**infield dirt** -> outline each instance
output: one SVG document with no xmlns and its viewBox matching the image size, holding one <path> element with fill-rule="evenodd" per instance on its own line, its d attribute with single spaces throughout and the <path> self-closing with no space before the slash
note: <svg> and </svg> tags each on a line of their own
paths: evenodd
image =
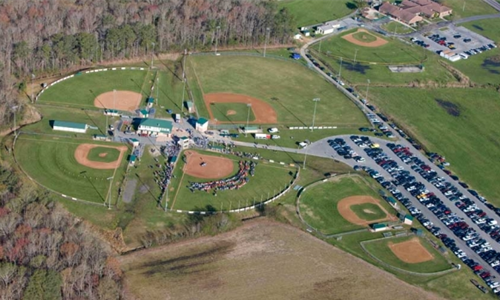
<svg viewBox="0 0 500 300">
<path fill-rule="evenodd" d="M 204 155 L 199 153 L 195 151 L 185 151 L 183 155 L 186 155 L 187 162 L 184 167 L 183 170 L 185 174 L 199 178 L 208 179 L 215 179 L 227 177 L 232 174 L 234 169 L 234 165 L 232 160 L 227 158 L 209 155 Z"/>
<path fill-rule="evenodd" d="M 103 169 L 101 170 L 110 169 L 114 169 L 118 168 L 123 158 L 123 156 L 128 147 L 124 146 L 111 146 L 92 144 L 88 144 L 84 143 L 79 145 L 75 150 L 74 154 L 76 161 L 82 165 L 95 169 Z M 116 161 L 112 162 L 102 162 L 92 161 L 87 158 L 89 153 L 91 149 L 95 148 L 97 147 L 113 148 L 120 151 L 119 157 Z"/>
<path fill-rule="evenodd" d="M 389 243 L 388 245 L 392 252 L 403 262 L 412 264 L 425 262 L 434 259 L 433 255 L 423 246 L 418 238 L 413 238 L 413 239 L 406 241 L 398 243 Z"/>
<path fill-rule="evenodd" d="M 380 222 L 388 220 L 396 220 L 396 218 L 388 213 L 387 210 L 380 205 L 378 200 L 372 197 L 368 196 L 352 196 L 343 199 L 339 201 L 337 205 L 337 209 L 343 218 L 353 224 L 360 225 L 368 225 L 368 224 Z M 363 204 L 364 203 L 372 203 L 378 205 L 381 210 L 388 216 L 382 219 L 368 221 L 362 219 L 356 215 L 354 211 L 352 211 L 350 207 L 353 205 Z"/>
<path fill-rule="evenodd" d="M 353 33 L 342 36 L 342 38 L 348 41 L 353 44 L 365 47 L 379 47 L 384 45 L 388 43 L 387 41 L 377 36 L 370 33 L 366 30 L 364 29 L 359 29 L 354 33 Z M 375 41 L 367 42 L 365 42 L 361 41 L 353 36 L 357 33 L 361 33 L 359 32 L 365 32 L 363 33 L 369 34 L 376 38 Z"/>
<path fill-rule="evenodd" d="M 94 99 L 94 106 L 99 108 L 114 109 L 125 111 L 134 111 L 141 105 L 142 96 L 140 93 L 129 91 L 118 91 L 114 92 L 112 91 L 110 92 L 106 92 L 99 95 Z"/>
<path fill-rule="evenodd" d="M 209 113 L 211 121 L 215 119 L 213 113 L 211 109 L 211 103 L 240 103 L 251 104 L 251 108 L 256 119 L 248 123 L 259 124 L 276 124 L 278 121 L 276 112 L 271 105 L 262 100 L 261 100 L 245 95 L 229 93 L 211 93 L 204 95 L 204 101 Z M 224 121 L 217 121 L 217 123 L 229 123 Z"/>
</svg>

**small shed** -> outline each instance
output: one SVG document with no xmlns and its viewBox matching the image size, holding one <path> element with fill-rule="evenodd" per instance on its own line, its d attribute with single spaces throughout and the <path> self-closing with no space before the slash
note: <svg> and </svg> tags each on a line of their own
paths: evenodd
<svg viewBox="0 0 500 300">
<path fill-rule="evenodd" d="M 298 53 L 293 53 L 292 56 L 293 59 L 298 60 L 301 58 L 300 54 Z"/>
<path fill-rule="evenodd" d="M 172 156 L 169 161 L 170 164 L 175 164 L 177 160 L 178 157 L 176 156 Z"/>
<path fill-rule="evenodd" d="M 189 143 L 190 139 L 188 137 L 184 136 L 182 137 L 180 137 L 177 143 L 178 143 L 178 144 L 183 150 L 188 148 L 189 147 Z"/>
<path fill-rule="evenodd" d="M 128 140 L 129 144 L 133 146 L 134 147 L 139 146 L 139 142 L 140 143 L 138 139 L 133 138 L 129 138 Z"/>
<path fill-rule="evenodd" d="M 196 127 L 195 129 L 200 132 L 203 133 L 208 130 L 208 123 L 209 123 L 207 119 L 203 118 L 199 118 L 196 122 Z"/>
<path fill-rule="evenodd" d="M 134 165 L 137 159 L 136 155 L 130 155 L 129 158 L 129 165 Z"/>
<path fill-rule="evenodd" d="M 376 223 L 371 225 L 371 228 L 373 232 L 378 232 L 387 230 L 390 228 L 386 225 L 388 224 L 382 223 Z"/>
<path fill-rule="evenodd" d="M 250 133 L 250 134 L 255 133 L 261 133 L 262 131 L 262 129 L 257 126 L 246 126 L 244 127 L 243 128 L 243 133 L 247 134 Z"/>
<path fill-rule="evenodd" d="M 154 104 L 155 100 L 153 97 L 148 97 L 146 100 L 147 108 L 151 108 Z"/>
<path fill-rule="evenodd" d="M 93 140 L 95 140 L 104 141 L 108 139 L 109 138 L 105 135 L 99 135 L 95 134 L 97 135 L 93 135 Z"/>
<path fill-rule="evenodd" d="M 185 106 L 187 109 L 188 113 L 193 113 L 195 112 L 194 105 L 193 101 L 187 100 L 189 101 L 185 101 Z"/>
<path fill-rule="evenodd" d="M 111 116 L 120 116 L 120 112 L 119 114 L 118 110 L 114 109 L 105 109 L 104 111 L 104 115 Z"/>
<path fill-rule="evenodd" d="M 149 111 L 146 109 L 141 109 L 139 112 L 140 116 L 143 118 L 148 118 L 149 114 Z"/>
<path fill-rule="evenodd" d="M 393 207 L 397 209 L 398 209 L 398 204 L 396 200 L 392 197 L 387 197 L 386 199 L 389 204 Z"/>
<path fill-rule="evenodd" d="M 407 225 L 412 225 L 413 223 L 414 217 L 410 215 L 405 215 L 403 219 L 403 223 Z"/>
</svg>

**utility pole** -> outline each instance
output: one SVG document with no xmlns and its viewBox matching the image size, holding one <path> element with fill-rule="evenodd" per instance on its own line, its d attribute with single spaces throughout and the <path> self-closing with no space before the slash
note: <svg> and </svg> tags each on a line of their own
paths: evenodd
<svg viewBox="0 0 500 300">
<path fill-rule="evenodd" d="M 368 82 L 367 86 L 366 95 L 365 99 L 366 97 L 366 101 L 368 101 L 368 96 L 370 83 L 370 79 L 367 79 L 367 84 Z M 366 104 L 365 105 L 366 107 Z"/>
<path fill-rule="evenodd" d="M 270 28 L 268 26 L 266 29 L 265 43 L 264 48 L 263 57 L 266 57 L 266 50 L 268 41 Z"/>
<path fill-rule="evenodd" d="M 247 133 L 249 124 L 249 118 L 250 110 L 252 105 L 253 104 L 249 103 L 247 105 L 247 119 L 245 131 L 245 137 L 247 137 Z"/>
<path fill-rule="evenodd" d="M 107 180 L 110 181 L 111 181 L 108 193 L 108 208 L 110 211 L 111 207 L 111 199 L 112 183 L 114 181 L 112 181 L 114 177 L 112 176 L 113 177 L 108 177 Z"/>
<path fill-rule="evenodd" d="M 166 190 L 166 197 L 165 201 L 164 212 L 167 212 L 168 200 L 168 196 L 169 192 L 168 189 L 168 185 L 167 183 Z"/>
<path fill-rule="evenodd" d="M 185 49 L 184 52 L 184 54 L 182 66 L 183 72 L 182 71 L 183 88 L 181 104 L 180 110 L 181 108 L 181 115 L 183 111 L 184 98 L 185 92 L 186 79 L 185 81 L 185 61 L 187 53 L 187 49 Z"/>
<path fill-rule="evenodd" d="M 32 73 L 31 76 L 31 102 L 34 103 L 34 94 L 33 81 L 35 77 L 35 74 Z"/>
<path fill-rule="evenodd" d="M 217 26 L 216 28 L 216 32 L 215 36 L 216 40 L 215 51 L 215 55 L 217 55 L 218 39 L 219 34 L 218 34 L 220 27 L 221 26 Z"/>
<path fill-rule="evenodd" d="M 159 89 L 159 77 L 157 77 L 156 88 L 156 106 L 158 106 Z"/>
<path fill-rule="evenodd" d="M 338 77 L 340 80 L 341 75 L 342 61 L 342 57 L 340 57 L 340 65 Z"/>
<path fill-rule="evenodd" d="M 356 61 L 357 53 L 359 49 L 355 49 L 354 63 L 356 63 Z"/>
<path fill-rule="evenodd" d="M 464 0 L 463 7 L 463 11 L 465 11 L 465 9 L 466 1 Z"/>
<path fill-rule="evenodd" d="M 153 69 L 153 64 L 154 54 L 154 50 L 155 44 L 153 41 L 152 45 L 151 64 L 151 69 Z"/>
<path fill-rule="evenodd" d="M 17 136 L 16 118 L 16 115 L 17 111 L 16 111 L 19 106 L 17 104 L 16 106 L 12 106 L 11 108 L 14 112 L 14 135 Z"/>
<path fill-rule="evenodd" d="M 319 53 L 321 53 L 321 50 L 322 40 L 321 38 L 319 45 Z"/>
<path fill-rule="evenodd" d="M 313 117 L 312 123 L 311 132 L 313 132 L 315 121 L 315 117 L 317 104 L 320 100 L 320 98 L 314 98 L 313 100 L 314 104 L 314 108 Z"/>
<path fill-rule="evenodd" d="M 303 169 L 306 169 L 306 162 L 308 151 L 308 144 L 305 149 L 305 154 L 303 164 Z"/>
</svg>

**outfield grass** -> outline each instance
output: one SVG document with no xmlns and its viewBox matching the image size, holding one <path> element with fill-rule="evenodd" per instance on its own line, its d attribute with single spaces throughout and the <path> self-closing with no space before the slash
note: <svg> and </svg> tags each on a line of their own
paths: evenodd
<svg viewBox="0 0 500 300">
<path fill-rule="evenodd" d="M 349 5 L 350 1 L 313 0 L 315 1 L 305 0 L 286 0 L 278 2 L 280 8 L 286 7 L 290 13 L 294 16 L 298 27 L 312 25 L 328 21 L 335 20 L 347 15 L 353 11 L 355 7 Z"/>
<path fill-rule="evenodd" d="M 385 218 L 387 216 L 385 212 L 377 205 L 372 203 L 363 203 L 365 204 L 354 205 L 350 206 L 350 209 L 360 218 L 364 220 L 369 221 L 377 220 Z"/>
<path fill-rule="evenodd" d="M 465 1 L 465 11 L 464 8 L 464 0 L 445 0 L 441 2 L 442 4 L 453 9 L 453 14 L 452 19 L 456 20 L 476 15 L 495 14 L 499 12 L 483 1 Z"/>
<path fill-rule="evenodd" d="M 411 236 L 407 237 L 403 237 L 387 239 L 366 243 L 364 245 L 367 250 L 373 255 L 384 262 L 392 266 L 408 271 L 420 273 L 428 273 L 442 271 L 452 268 L 446 260 L 438 251 L 431 247 L 431 245 L 426 241 L 420 238 L 420 243 L 431 253 L 434 258 L 429 261 L 418 263 L 405 263 L 397 257 L 389 247 L 389 243 L 400 243 L 415 238 L 415 236 Z"/>
<path fill-rule="evenodd" d="M 188 59 L 196 71 L 187 75 L 191 77 L 191 81 L 196 80 L 193 73 L 197 74 L 201 86 L 201 90 L 205 93 L 230 92 L 249 95 L 267 102 L 276 110 L 279 123 L 302 126 L 310 123 L 313 117 L 314 103 L 311 99 L 320 98 L 316 115 L 316 125 L 331 125 L 360 127 L 366 125 L 367 121 L 360 110 L 350 101 L 336 89 L 317 74 L 296 63 L 255 57 L 241 56 L 193 56 Z M 203 105 L 202 101 L 198 98 L 197 107 Z"/>
<path fill-rule="evenodd" d="M 363 226 L 353 224 L 344 219 L 338 212 L 337 207 L 338 202 L 346 197 L 360 195 L 368 195 L 380 200 L 379 195 L 366 184 L 365 181 L 358 177 L 346 177 L 341 179 L 323 183 L 307 189 L 302 195 L 300 205 L 301 213 L 306 222 L 324 234 L 332 234 L 350 231 L 363 228 Z M 381 206 L 385 202 L 381 200 Z"/>
<path fill-rule="evenodd" d="M 115 174 L 115 170 L 100 170 L 87 167 L 79 164 L 74 157 L 75 150 L 82 141 L 53 138 L 37 139 L 24 135 L 18 138 L 15 149 L 15 154 L 18 162 L 24 171 L 32 178 L 39 183 L 48 188 L 57 192 L 88 201 L 99 203 L 104 203 L 107 199 L 107 195 L 110 184 L 108 178 L 114 175 L 117 182 L 125 170 L 126 160 L 123 161 Z M 113 200 L 112 203 L 117 202 Z"/>
<path fill-rule="evenodd" d="M 392 21 L 388 23 L 382 25 L 381 28 L 390 33 L 402 34 L 409 33 L 414 31 L 413 29 L 401 24 L 401 23 L 394 21 Z"/>
<path fill-rule="evenodd" d="M 46 103 L 67 105 L 77 107 L 90 108 L 94 108 L 94 99 L 102 93 L 117 90 L 131 91 L 141 93 L 144 99 L 149 95 L 149 90 L 151 86 L 145 85 L 151 80 L 148 75 L 149 71 L 131 70 L 117 70 L 115 71 L 110 71 L 94 73 L 82 74 L 66 80 L 55 85 L 47 89 L 40 97 L 38 101 L 42 103 Z"/>
<path fill-rule="evenodd" d="M 247 121 L 247 116 L 249 116 L 248 120 L 251 122 L 255 120 L 255 116 L 251 108 L 250 111 L 245 103 L 215 103 L 209 106 L 215 119 L 219 121 L 226 122 L 236 122 L 243 123 Z"/>
<path fill-rule="evenodd" d="M 255 177 L 249 177 L 249 182 L 238 190 L 217 191 L 217 196 L 213 196 L 213 189 L 209 192 L 198 191 L 192 192 L 187 188 L 190 182 L 204 182 L 208 180 L 202 179 L 185 174 L 181 176 L 178 187 L 178 191 L 169 198 L 174 199 L 169 203 L 170 209 L 191 210 L 197 211 L 202 210 L 227 210 L 250 206 L 262 202 L 285 189 L 288 184 L 293 180 L 293 175 L 296 171 L 296 169 L 275 164 L 258 162 L 255 171 Z M 218 155 L 214 153 L 208 152 L 203 154 L 222 156 L 233 159 L 236 164 L 240 159 L 231 155 Z M 181 161 L 176 166 L 176 170 L 181 170 L 185 164 Z"/>
<path fill-rule="evenodd" d="M 498 84 L 498 75 L 500 72 L 500 48 L 496 48 L 470 57 L 466 60 L 461 60 L 454 63 L 452 65 L 464 73 L 474 82 L 482 84 L 491 84 L 495 85 Z M 500 44 L 500 21 L 497 19 L 488 19 L 486 20 L 482 20 L 461 24 L 465 27 L 477 33 L 485 36 L 493 40 L 496 44 Z"/>
<path fill-rule="evenodd" d="M 100 147 L 95 147 L 97 148 L 92 148 L 89 152 L 87 156 L 88 159 L 92 161 L 107 162 L 113 162 L 117 160 L 120 154 L 120 151 L 114 148 Z M 100 156 L 104 154 L 106 155 L 104 156 Z"/>
<path fill-rule="evenodd" d="M 169 61 L 167 62 L 163 62 L 163 67 L 167 70 L 159 71 L 158 76 L 158 84 L 152 94 L 153 98 L 158 99 L 158 103 L 156 116 L 165 117 L 170 117 L 172 116 L 165 111 L 169 108 L 174 113 L 179 113 L 182 107 L 183 112 L 188 112 L 182 102 L 183 87 L 182 78 L 182 70 L 180 62 L 173 62 Z M 186 91 L 184 94 L 184 101 L 191 99 Z M 152 86 L 152 82 L 147 85 Z"/>
<path fill-rule="evenodd" d="M 483 89 L 436 89 L 432 90 L 401 88 L 375 88 L 371 90 L 373 97 L 372 101 L 386 113 L 392 116 L 410 132 L 416 136 L 430 151 L 437 152 L 444 156 L 451 164 L 450 169 L 457 173 L 459 177 L 481 193 L 496 205 L 500 205 L 500 189 L 497 172 L 500 168 L 500 145 L 497 140 L 500 135 L 500 129 L 497 124 L 500 116 L 500 104 L 497 100 L 499 95 L 495 90 Z M 437 103 L 436 99 L 443 100 L 442 107 Z"/>
</svg>

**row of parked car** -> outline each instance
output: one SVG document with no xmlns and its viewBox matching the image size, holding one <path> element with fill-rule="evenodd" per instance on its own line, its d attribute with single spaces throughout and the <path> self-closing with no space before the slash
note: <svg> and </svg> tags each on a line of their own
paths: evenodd
<svg viewBox="0 0 500 300">
<path fill-rule="evenodd" d="M 411 38 L 411 41 L 416 44 L 425 48 L 428 48 L 430 45 L 421 40 L 420 40 L 416 38 Z"/>
<path fill-rule="evenodd" d="M 466 244 L 494 269 L 500 272 L 500 253 L 494 250 L 488 242 L 481 238 L 479 234 L 472 228 L 461 218 L 452 213 L 449 207 L 433 193 L 428 191 L 422 183 L 416 181 L 413 176 L 409 176 L 403 184 L 404 188 L 415 197 L 432 212 L 459 238 L 466 242 Z M 419 173 L 422 177 L 437 188 L 452 202 L 456 201 L 455 205 L 460 209 L 475 223 L 484 231 L 498 241 L 500 240 L 500 228 L 497 224 L 496 220 L 488 217 L 486 213 L 481 210 L 468 198 L 459 192 L 457 188 L 443 178 L 438 176 L 436 171 L 412 154 L 408 148 L 395 144 L 388 144 L 388 146 L 402 161 L 411 166 L 414 171 Z M 446 246 L 460 259 L 482 278 L 490 288 L 495 288 L 499 287 L 499 283 L 494 281 L 491 275 L 481 271 L 483 267 L 473 260 L 468 258 L 463 250 L 457 247 L 455 241 L 440 233 L 439 228 L 435 226 L 422 216 L 420 211 L 414 209 L 408 201 L 402 201 L 403 205 L 410 205 L 409 210 L 411 214 L 415 216 L 435 235 L 441 238 Z"/>
<path fill-rule="evenodd" d="M 353 159 L 357 162 L 361 163 L 365 161 L 365 159 L 357 154 L 350 146 L 346 144 L 345 140 L 341 138 L 337 138 L 332 140 L 328 140 L 329 145 L 337 152 L 337 154 L 341 156 L 345 159 Z M 369 145 L 364 145 L 364 141 L 363 144 L 365 147 Z"/>
</svg>

